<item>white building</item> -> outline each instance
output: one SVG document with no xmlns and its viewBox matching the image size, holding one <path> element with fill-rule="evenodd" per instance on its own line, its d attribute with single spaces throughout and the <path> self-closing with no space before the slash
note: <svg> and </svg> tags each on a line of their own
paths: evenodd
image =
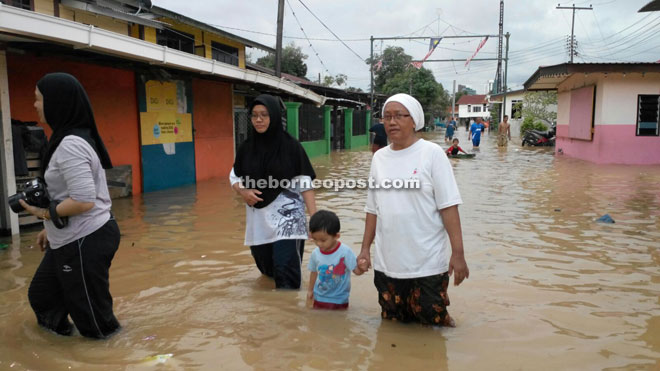
<svg viewBox="0 0 660 371">
<path fill-rule="evenodd" d="M 463 124 L 478 117 L 488 120 L 490 118 L 489 103 L 486 95 L 463 95 L 457 103 L 459 107 L 458 115 L 460 120 Z"/>
</svg>

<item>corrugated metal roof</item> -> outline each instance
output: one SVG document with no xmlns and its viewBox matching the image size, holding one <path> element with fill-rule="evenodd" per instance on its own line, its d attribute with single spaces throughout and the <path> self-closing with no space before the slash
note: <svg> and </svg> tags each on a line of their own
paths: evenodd
<svg viewBox="0 0 660 371">
<path fill-rule="evenodd" d="M 525 90 L 554 90 L 562 82 L 571 75 L 577 73 L 646 73 L 653 72 L 660 73 L 660 63 L 656 62 L 605 62 L 601 63 L 565 63 L 556 65 L 539 67 L 537 70 L 524 84 Z"/>
</svg>

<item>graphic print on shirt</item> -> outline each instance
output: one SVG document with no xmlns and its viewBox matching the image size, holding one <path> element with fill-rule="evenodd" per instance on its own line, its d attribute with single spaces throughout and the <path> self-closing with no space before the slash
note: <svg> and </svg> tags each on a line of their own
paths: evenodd
<svg viewBox="0 0 660 371">
<path fill-rule="evenodd" d="M 306 234 L 306 221 L 303 202 L 301 196 L 286 189 L 282 191 L 281 195 L 285 196 L 289 201 L 281 206 L 277 211 L 279 215 L 275 215 L 279 220 L 277 226 L 278 236 L 283 237 L 289 237 L 295 235 L 302 235 Z"/>
<path fill-rule="evenodd" d="M 346 266 L 344 262 L 345 257 L 341 257 L 338 264 L 320 265 L 318 269 L 319 289 L 328 290 L 340 283 L 343 277 L 346 273 Z"/>
</svg>

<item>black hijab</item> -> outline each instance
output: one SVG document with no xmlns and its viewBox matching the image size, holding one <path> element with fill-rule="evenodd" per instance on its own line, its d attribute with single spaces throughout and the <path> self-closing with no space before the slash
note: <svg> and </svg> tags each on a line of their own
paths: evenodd
<svg viewBox="0 0 660 371">
<path fill-rule="evenodd" d="M 42 174 L 43 175 L 54 152 L 66 135 L 75 135 L 81 137 L 89 143 L 97 154 L 104 169 L 112 168 L 111 160 L 97 129 L 89 99 L 84 89 L 78 80 L 70 74 L 62 73 L 50 73 L 38 80 L 37 87 L 43 98 L 43 109 L 46 120 L 53 132 L 51 136 L 41 164 Z"/>
<path fill-rule="evenodd" d="M 315 180 L 316 175 L 304 149 L 298 141 L 285 131 L 282 125 L 282 113 L 279 99 L 269 95 L 263 94 L 255 99 L 249 107 L 249 115 L 251 116 L 253 109 L 256 105 L 262 105 L 266 107 L 270 118 L 270 122 L 266 132 L 259 134 L 251 124 L 250 134 L 247 140 L 238 149 L 234 165 L 234 173 L 243 179 L 247 177 L 256 181 L 263 178 L 267 181 L 269 177 L 279 180 L 290 179 L 300 175 L 306 175 Z M 263 208 L 272 202 L 282 192 L 282 188 L 273 189 L 267 188 L 256 188 L 263 193 L 258 196 L 264 200 L 254 204 L 255 208 Z"/>
</svg>

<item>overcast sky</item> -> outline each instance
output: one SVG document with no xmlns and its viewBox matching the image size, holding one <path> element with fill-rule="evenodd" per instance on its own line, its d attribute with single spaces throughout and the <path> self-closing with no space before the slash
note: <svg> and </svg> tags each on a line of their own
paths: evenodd
<svg viewBox="0 0 660 371">
<path fill-rule="evenodd" d="M 286 0 L 284 18 L 284 44 L 293 42 L 307 54 L 308 78 L 315 80 L 321 75 L 344 73 L 348 76 L 348 85 L 368 91 L 370 81 L 369 66 L 363 62 L 370 54 L 370 37 L 477 35 L 498 33 L 499 0 Z M 636 12 L 651 0 L 604 0 L 578 1 L 560 5 L 587 7 L 592 4 L 594 9 L 576 11 L 575 30 L 579 53 L 574 62 L 598 62 L 631 61 L 654 62 L 660 60 L 660 12 L 640 13 Z M 554 0 L 504 0 L 504 32 L 510 32 L 508 86 L 513 89 L 520 87 L 540 65 L 552 65 L 569 61 L 566 39 L 570 34 L 572 10 L 557 10 L 558 1 Z M 155 5 L 215 26 L 231 33 L 274 47 L 277 15 L 277 0 L 153 0 Z M 465 67 L 463 62 L 426 62 L 424 67 L 432 70 L 440 83 L 451 93 L 453 79 L 484 94 L 488 81 L 495 78 L 497 61 L 476 61 Z M 472 55 L 480 42 L 478 38 L 444 39 L 429 59 L 465 59 Z M 374 50 L 378 52 L 388 46 L 400 46 L 415 59 L 422 59 L 428 50 L 429 40 L 408 41 L 400 40 L 374 41 Z M 497 57 L 497 38 L 490 38 L 475 58 Z M 263 54 L 255 49 L 247 48 L 255 59 Z M 337 40 L 332 32 L 346 43 L 347 47 Z M 330 29 L 325 28 L 314 15 Z"/>
</svg>

